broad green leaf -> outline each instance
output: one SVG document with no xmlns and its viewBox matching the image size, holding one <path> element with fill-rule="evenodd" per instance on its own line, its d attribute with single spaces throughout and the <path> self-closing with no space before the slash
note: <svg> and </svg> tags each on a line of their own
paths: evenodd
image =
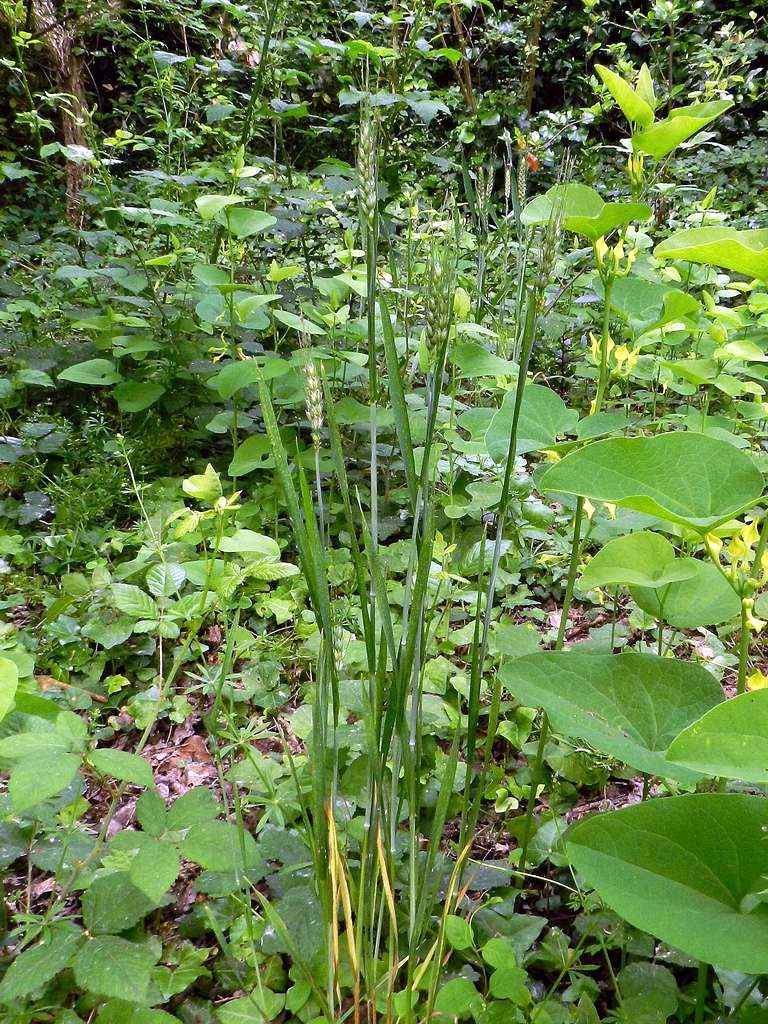
<svg viewBox="0 0 768 1024">
<path fill-rule="evenodd" d="M 449 358 L 452 364 L 458 367 L 461 377 L 491 376 L 496 377 L 512 377 L 517 375 L 519 369 L 518 365 L 491 352 L 478 342 L 460 342 L 452 347 Z"/>
<path fill-rule="evenodd" d="M 722 691 L 713 676 L 700 666 L 647 654 L 598 655 L 571 651 L 540 652 L 508 662 L 500 672 L 503 685 L 524 705 L 544 708 L 557 731 L 589 743 L 598 750 L 639 770 L 658 776 L 690 781 L 697 775 L 669 761 L 665 754 L 671 741 L 682 730 L 722 700 Z"/>
<path fill-rule="evenodd" d="M 0 657 L 0 721 L 6 716 L 13 706 L 18 685 L 19 672 L 16 663 L 5 657 Z"/>
<path fill-rule="evenodd" d="M 653 111 L 656 107 L 656 99 L 654 86 L 650 70 L 647 64 L 643 62 L 638 77 L 636 87 L 636 93 L 650 106 Z"/>
<path fill-rule="evenodd" d="M 635 151 L 647 154 L 659 161 L 682 143 L 720 116 L 733 106 L 733 101 L 729 99 L 692 105 L 678 108 L 672 111 L 668 118 L 654 123 L 632 137 L 632 144 Z"/>
<path fill-rule="evenodd" d="M 179 1018 L 160 1009 L 141 1006 L 122 1000 L 110 1000 L 99 1008 L 96 1024 L 178 1024 Z"/>
<path fill-rule="evenodd" d="M 532 995 L 526 983 L 527 975 L 524 969 L 511 962 L 497 968 L 490 977 L 489 992 L 495 999 L 505 999 L 510 1000 L 518 1006 L 527 1007 L 532 1003 Z"/>
<path fill-rule="evenodd" d="M 659 258 L 680 260 L 719 267 L 749 277 L 768 280 L 768 228 L 744 230 L 727 227 L 700 227 L 677 232 L 656 246 L 653 254 Z"/>
<path fill-rule="evenodd" d="M 578 412 L 568 409 L 562 398 L 549 388 L 534 384 L 525 384 L 518 426 L 516 454 L 545 449 L 554 444 L 557 437 L 573 429 L 578 419 Z M 516 392 L 515 387 L 507 392 L 501 406 L 491 421 L 485 436 L 488 452 L 495 461 L 500 462 L 506 458 L 512 430 Z"/>
<path fill-rule="evenodd" d="M 151 970 L 155 962 L 155 957 L 147 944 L 137 944 L 115 936 L 104 935 L 91 939 L 78 951 L 73 963 L 75 980 L 80 987 L 91 993 L 112 998 L 123 998 L 127 994 L 141 1002 L 146 996 L 150 980 Z"/>
<path fill-rule="evenodd" d="M 153 902 L 157 903 L 176 881 L 180 868 L 180 859 L 176 849 L 169 843 L 154 840 L 143 845 L 132 861 L 129 870 L 129 877 L 132 883 Z"/>
<path fill-rule="evenodd" d="M 229 229 L 236 238 L 243 239 L 266 231 L 277 223 L 277 219 L 268 213 L 248 208 L 235 207 L 228 209 L 225 215 Z"/>
<path fill-rule="evenodd" d="M 77 948 L 83 940 L 83 930 L 70 921 L 58 921 L 46 930 L 41 941 L 23 951 L 14 959 L 0 983 L 0 1003 L 13 1004 L 27 997 L 44 986 L 69 964 Z"/>
<path fill-rule="evenodd" d="M 80 765 L 80 759 L 77 755 L 52 751 L 29 756 L 18 762 L 10 773 L 9 790 L 13 807 L 17 812 L 25 811 L 58 794 L 72 782 Z"/>
<path fill-rule="evenodd" d="M 260 1024 L 271 1021 L 281 1013 L 285 1004 L 285 994 L 274 992 L 262 986 L 260 990 L 255 989 L 248 995 L 240 997 L 218 1006 L 216 1010 L 216 1015 L 220 1024 Z"/>
<path fill-rule="evenodd" d="M 681 732 L 671 744 L 667 755 L 670 760 L 709 775 L 735 779 L 763 785 L 768 784 L 768 689 L 745 694 L 723 702 L 705 714 L 697 721 Z"/>
<path fill-rule="evenodd" d="M 116 386 L 113 393 L 120 411 L 132 413 L 142 411 L 155 403 L 165 392 L 165 387 L 159 384 L 137 381 L 126 381 Z"/>
<path fill-rule="evenodd" d="M 453 948 L 459 950 L 468 949 L 473 946 L 473 934 L 471 924 L 464 918 L 452 914 L 447 916 L 445 923 L 445 934 L 447 940 Z"/>
<path fill-rule="evenodd" d="M 200 196 L 195 199 L 195 205 L 201 218 L 205 221 L 210 220 L 220 212 L 226 208 L 233 205 L 241 204 L 246 201 L 244 197 L 230 194 L 225 195 L 221 194 L 212 194 L 208 195 Z"/>
<path fill-rule="evenodd" d="M 462 1020 L 471 1017 L 476 1017 L 482 1010 L 484 1006 L 482 997 L 473 983 L 467 978 L 458 976 L 444 983 L 439 989 L 435 1003 L 435 1012 L 439 1018 L 449 1018 Z"/>
<path fill-rule="evenodd" d="M 220 550 L 224 552 L 277 560 L 280 556 L 280 548 L 277 542 L 272 538 L 248 529 L 238 529 L 231 536 L 223 537 L 220 543 Z"/>
<path fill-rule="evenodd" d="M 108 934 L 122 932 L 134 926 L 158 906 L 157 901 L 150 900 L 147 895 L 136 887 L 131 880 L 127 871 L 114 871 L 105 875 L 99 875 L 89 886 L 82 898 L 83 923 L 91 934 Z M 124 847 L 127 840 L 123 839 L 116 844 L 116 848 Z"/>
<path fill-rule="evenodd" d="M 627 82 L 612 70 L 600 64 L 596 64 L 595 69 L 599 76 L 630 123 L 645 127 L 653 122 L 654 116 L 653 108 L 646 99 Z"/>
<path fill-rule="evenodd" d="M 207 821 L 193 826 L 189 831 L 179 847 L 183 856 L 209 870 L 224 872 L 241 872 L 261 862 L 254 839 L 250 832 L 244 831 L 241 836 L 238 827 L 230 822 L 220 821 Z"/>
<path fill-rule="evenodd" d="M 228 474 L 234 478 L 247 475 L 257 469 L 263 469 L 274 468 L 274 461 L 271 444 L 265 435 L 252 435 L 237 447 L 228 468 Z"/>
<path fill-rule="evenodd" d="M 645 221 L 651 216 L 651 209 L 646 204 L 604 202 L 596 190 L 579 182 L 553 186 L 543 195 L 535 197 L 522 211 L 521 220 L 525 225 L 539 225 L 548 223 L 555 216 L 560 219 L 565 230 L 581 235 L 592 242 L 618 228 L 627 226 L 633 221 Z"/>
<path fill-rule="evenodd" d="M 153 596 L 167 598 L 175 596 L 183 585 L 186 579 L 186 571 L 182 565 L 174 563 L 162 563 L 152 567 L 147 573 L 145 580 L 147 587 Z"/>
<path fill-rule="evenodd" d="M 714 626 L 738 618 L 740 611 L 740 599 L 728 582 L 711 562 L 692 558 L 677 560 L 680 567 L 687 566 L 692 573 L 688 578 L 658 589 L 639 586 L 629 586 L 629 593 L 641 609 L 655 618 L 659 618 L 678 629 L 691 629 L 703 626 Z"/>
<path fill-rule="evenodd" d="M 278 357 L 265 360 L 253 359 L 233 362 L 225 366 L 207 383 L 215 389 L 223 399 L 228 399 L 243 389 L 254 385 L 261 379 L 267 380 L 288 373 L 291 368 L 289 363 Z"/>
<path fill-rule="evenodd" d="M 190 790 L 174 801 L 167 813 L 167 826 L 169 830 L 188 829 L 195 825 L 215 819 L 223 810 L 209 789 L 202 787 L 198 787 Z"/>
<path fill-rule="evenodd" d="M 302 334 L 315 335 L 326 335 L 326 330 L 303 315 L 298 315 L 289 311 L 278 309 L 273 309 L 272 314 L 274 318 L 284 325 Z"/>
<path fill-rule="evenodd" d="M 634 584 L 652 588 L 662 587 L 669 583 L 690 578 L 695 573 L 686 559 L 676 559 L 673 545 L 665 538 L 656 533 L 641 531 L 610 540 L 588 564 L 580 579 L 580 588 L 587 590 L 605 586 Z"/>
<path fill-rule="evenodd" d="M 137 618 L 145 618 L 152 619 L 158 616 L 157 606 L 153 598 L 137 586 L 123 583 L 115 583 L 111 587 L 115 605 L 119 611 Z"/>
<path fill-rule="evenodd" d="M 95 358 L 71 366 L 59 373 L 57 379 L 82 384 L 94 386 L 106 386 L 119 383 L 122 379 L 114 363 L 110 360 L 102 358 Z"/>
<path fill-rule="evenodd" d="M 567 493 L 616 504 L 675 523 L 689 526 L 703 534 L 755 504 L 763 492 L 762 476 L 750 457 L 724 441 L 689 431 L 677 431 L 651 437 L 613 438 L 597 441 L 571 453 L 544 474 L 540 483 L 544 491 Z"/>
<path fill-rule="evenodd" d="M 184 493 L 199 501 L 212 504 L 221 496 L 222 492 L 221 482 L 218 474 L 211 464 L 207 464 L 204 473 L 192 475 L 183 481 L 182 486 Z"/>
<path fill-rule="evenodd" d="M 566 837 L 568 856 L 584 882 L 594 887 L 607 904 L 629 923 L 682 950 L 685 954 L 726 969 L 751 974 L 768 973 L 768 906 L 755 895 L 765 889 L 765 835 L 768 828 L 768 802 L 764 798 L 739 794 L 707 793 L 651 800 L 608 814 L 591 817 L 571 828 Z"/>
<path fill-rule="evenodd" d="M 154 784 L 152 769 L 145 759 L 138 755 L 113 748 L 105 747 L 91 751 L 88 755 L 88 760 L 98 772 L 135 785 L 151 788 Z"/>
</svg>

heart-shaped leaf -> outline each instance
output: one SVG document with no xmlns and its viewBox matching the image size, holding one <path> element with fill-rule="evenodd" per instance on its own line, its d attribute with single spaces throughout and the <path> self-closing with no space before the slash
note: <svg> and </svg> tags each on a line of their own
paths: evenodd
<svg viewBox="0 0 768 1024">
<path fill-rule="evenodd" d="M 155 383 L 139 381 L 125 381 L 115 387 L 113 394 L 121 412 L 139 412 L 153 405 L 165 392 L 165 387 Z"/>
<path fill-rule="evenodd" d="M 580 579 L 580 586 L 585 590 L 606 586 L 634 584 L 652 588 L 662 587 L 672 582 L 687 579 L 693 575 L 694 571 L 685 559 L 676 559 L 673 545 L 664 537 L 648 531 L 642 531 L 610 540 L 588 564 Z"/>
<path fill-rule="evenodd" d="M 122 379 L 114 363 L 110 360 L 102 358 L 95 358 L 71 366 L 58 374 L 59 380 L 94 386 L 106 386 L 119 383 Z"/>
<path fill-rule="evenodd" d="M 730 778 L 763 785 L 768 784 L 768 689 L 746 693 L 721 703 L 683 731 L 670 745 L 667 756 L 672 761 L 709 775 Z"/>
<path fill-rule="evenodd" d="M 768 905 L 759 902 L 754 895 L 765 888 L 765 833 L 768 826 L 768 801 L 759 796 L 708 793 L 652 800 L 580 822 L 565 837 L 570 860 L 585 882 L 594 887 L 607 904 L 632 925 L 649 932 L 691 956 L 729 970 L 755 974 L 768 972 Z"/>
<path fill-rule="evenodd" d="M 269 213 L 244 207 L 234 206 L 227 209 L 222 218 L 226 217 L 226 222 L 230 231 L 236 238 L 241 239 L 266 231 L 277 223 L 277 219 Z"/>
<path fill-rule="evenodd" d="M 740 613 L 740 599 L 728 582 L 711 562 L 690 558 L 677 560 L 679 567 L 691 570 L 688 578 L 657 589 L 643 586 L 629 586 L 629 593 L 643 611 L 657 619 L 661 619 L 677 629 L 691 629 L 703 626 L 714 626 L 737 618 Z"/>
<path fill-rule="evenodd" d="M 654 775 L 688 781 L 696 778 L 696 774 L 667 760 L 666 751 L 674 736 L 722 700 L 722 691 L 713 676 L 700 666 L 647 654 L 599 655 L 572 651 L 540 652 L 510 661 L 501 671 L 502 683 L 522 704 L 544 708 L 557 732 L 588 742 L 596 749 L 637 769 Z"/>
<path fill-rule="evenodd" d="M 578 418 L 577 411 L 568 409 L 562 398 L 549 388 L 534 384 L 527 384 L 524 389 L 518 426 L 516 450 L 517 454 L 549 448 L 559 436 L 573 428 Z M 515 388 L 507 392 L 500 408 L 491 421 L 485 437 L 489 454 L 497 462 L 506 458 L 512 430 L 516 392 Z"/>
<path fill-rule="evenodd" d="M 718 267 L 751 277 L 768 280 L 768 228 L 743 230 L 727 227 L 701 227 L 677 232 L 655 247 L 654 254 L 659 258 L 681 260 Z"/>
<path fill-rule="evenodd" d="M 626 226 L 633 221 L 646 221 L 652 213 L 649 206 L 639 203 L 605 203 L 596 190 L 578 182 L 553 186 L 543 195 L 535 197 L 522 211 L 521 219 L 524 224 L 531 226 L 546 224 L 554 217 L 559 218 L 564 229 L 584 237 L 593 242 L 618 228 Z"/>
<path fill-rule="evenodd" d="M 660 160 L 681 144 L 733 106 L 733 101 L 728 99 L 680 107 L 672 111 L 668 118 L 654 123 L 641 132 L 634 134 L 632 140 L 633 150 L 647 154 L 656 160 Z"/>
<path fill-rule="evenodd" d="M 762 476 L 750 457 L 724 441 L 689 431 L 677 431 L 651 437 L 613 438 L 597 441 L 568 455 L 543 475 L 541 484 L 544 491 L 574 494 L 619 505 L 672 522 L 689 526 L 703 534 L 753 505 L 760 499 L 763 489 Z"/>
</svg>

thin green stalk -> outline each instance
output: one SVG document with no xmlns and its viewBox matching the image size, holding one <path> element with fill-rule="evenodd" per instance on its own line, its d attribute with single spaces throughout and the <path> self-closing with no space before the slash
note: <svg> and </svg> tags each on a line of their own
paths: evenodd
<svg viewBox="0 0 768 1024">
<path fill-rule="evenodd" d="M 695 1002 L 695 1009 L 694 1024 L 703 1024 L 706 1008 L 706 1000 L 709 971 L 709 964 L 700 961 L 698 967 Z"/>
</svg>

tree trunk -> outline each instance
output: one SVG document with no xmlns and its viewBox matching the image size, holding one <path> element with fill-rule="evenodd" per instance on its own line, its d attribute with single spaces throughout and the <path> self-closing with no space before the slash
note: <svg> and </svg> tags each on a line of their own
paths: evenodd
<svg viewBox="0 0 768 1024">
<path fill-rule="evenodd" d="M 55 79 L 56 91 L 67 94 L 69 100 L 60 103 L 61 142 L 65 145 L 85 146 L 84 125 L 87 109 L 82 63 L 76 51 L 76 26 L 69 27 L 61 19 L 54 0 L 31 0 L 32 27 L 35 34 L 40 36 L 50 61 Z M 66 160 L 66 210 L 68 222 L 76 227 L 80 227 L 82 220 L 82 207 L 81 194 L 85 178 L 86 164 Z"/>
</svg>

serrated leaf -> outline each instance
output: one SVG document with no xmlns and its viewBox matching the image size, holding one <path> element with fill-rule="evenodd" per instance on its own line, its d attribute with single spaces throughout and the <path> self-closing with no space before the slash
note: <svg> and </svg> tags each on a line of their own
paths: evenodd
<svg viewBox="0 0 768 1024">
<path fill-rule="evenodd" d="M 183 856 L 204 868 L 224 872 L 241 872 L 261 863 L 254 839 L 250 832 L 244 831 L 241 837 L 238 827 L 230 822 L 220 821 L 209 821 L 192 826 L 179 847 Z"/>
<path fill-rule="evenodd" d="M 163 563 L 152 567 L 146 574 L 145 581 L 148 589 L 154 597 L 171 598 L 177 594 L 186 580 L 186 571 L 182 565 L 174 563 Z"/>
<path fill-rule="evenodd" d="M 83 922 L 88 931 L 94 934 L 105 934 L 122 932 L 136 924 L 157 907 L 157 901 L 150 900 L 130 879 L 127 871 L 114 871 L 108 874 L 96 877 L 82 897 Z"/>
<path fill-rule="evenodd" d="M 11 772 L 9 786 L 12 805 L 17 812 L 25 811 L 56 795 L 66 788 L 74 780 L 80 765 L 80 758 L 74 754 L 54 752 L 46 752 L 29 756 L 18 762 Z"/>
<path fill-rule="evenodd" d="M 87 942 L 76 955 L 73 964 L 75 980 L 80 987 L 91 993 L 112 998 L 122 998 L 129 992 L 138 1001 L 143 1000 L 147 993 L 155 957 L 147 945 L 133 943 L 119 937 L 106 935 L 94 938 Z"/>
<path fill-rule="evenodd" d="M 83 939 L 83 930 L 72 922 L 62 921 L 53 924 L 46 932 L 41 941 L 23 951 L 14 959 L 0 983 L 0 1003 L 13 1004 L 39 990 L 68 965 Z"/>
<path fill-rule="evenodd" d="M 275 560 L 280 558 L 280 548 L 277 542 L 273 538 L 248 529 L 238 529 L 232 534 L 221 539 L 220 550 L 224 552 Z"/>
<path fill-rule="evenodd" d="M 180 858 L 175 848 L 167 842 L 155 841 L 139 850 L 130 865 L 129 876 L 131 882 L 153 902 L 158 902 L 176 881 L 180 868 Z"/>
<path fill-rule="evenodd" d="M 115 605 L 119 611 L 137 618 L 156 618 L 158 613 L 155 601 L 138 586 L 122 583 L 114 583 L 111 589 Z"/>
<path fill-rule="evenodd" d="M 104 747 L 91 751 L 88 755 L 88 760 L 95 769 L 101 773 L 131 784 L 150 788 L 154 785 L 154 781 L 151 767 L 141 756 L 117 749 Z"/>
</svg>

